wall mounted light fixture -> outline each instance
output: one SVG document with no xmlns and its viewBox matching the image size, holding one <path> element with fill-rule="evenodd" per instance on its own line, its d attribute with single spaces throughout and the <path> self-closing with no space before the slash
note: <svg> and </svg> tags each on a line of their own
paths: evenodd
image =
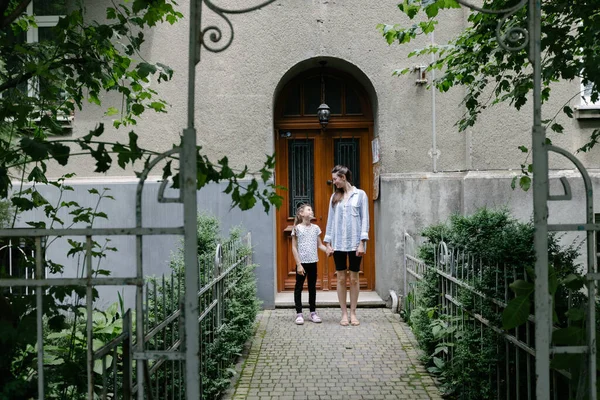
<svg viewBox="0 0 600 400">
<path fill-rule="evenodd" d="M 323 129 L 325 129 L 329 121 L 331 113 L 329 106 L 325 102 L 325 82 L 323 72 L 325 66 L 327 62 L 323 60 L 319 62 L 321 65 L 321 105 L 317 109 L 317 114 L 320 123 Z"/>
</svg>

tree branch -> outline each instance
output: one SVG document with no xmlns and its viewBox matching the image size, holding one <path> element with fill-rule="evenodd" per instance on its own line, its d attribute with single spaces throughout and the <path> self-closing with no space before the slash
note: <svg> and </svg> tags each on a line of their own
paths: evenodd
<svg viewBox="0 0 600 400">
<path fill-rule="evenodd" d="M 4 30 L 7 27 L 14 21 L 22 15 L 31 1 L 32 0 L 23 0 L 17 6 L 10 14 L 3 19 L 0 25 L 0 30 Z M 9 1 L 7 0 L 1 2 L 0 5 L 0 11 L 2 11 L 1 16 L 4 12 L 8 6 Z M 4 7 L 4 9 L 1 8 Z"/>
<path fill-rule="evenodd" d="M 24 74 L 14 78 L 9 79 L 0 85 L 0 93 L 8 89 L 17 87 L 18 84 L 26 82 L 36 74 L 31 71 Z M 77 59 L 72 59 L 62 60 L 58 62 L 55 62 L 49 65 L 48 70 L 52 70 L 68 65 L 83 64 L 87 61 L 81 57 Z"/>
</svg>

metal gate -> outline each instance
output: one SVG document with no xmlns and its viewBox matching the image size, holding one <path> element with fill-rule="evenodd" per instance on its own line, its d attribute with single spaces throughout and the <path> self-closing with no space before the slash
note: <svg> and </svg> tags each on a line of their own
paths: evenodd
<svg viewBox="0 0 600 400">
<path fill-rule="evenodd" d="M 550 359 L 552 354 L 587 354 L 588 366 L 588 399 L 596 400 L 596 346 L 595 315 L 596 281 L 600 279 L 600 275 L 596 270 L 595 232 L 600 230 L 600 224 L 594 224 L 593 199 L 593 187 L 589 175 L 581 162 L 567 151 L 547 143 L 545 128 L 542 124 L 541 69 L 541 0 L 522 0 L 512 7 L 501 10 L 491 10 L 478 7 L 463 0 L 456 0 L 461 4 L 475 11 L 499 15 L 496 33 L 500 46 L 508 51 L 519 51 L 528 47 L 528 56 L 533 68 L 533 123 L 532 130 L 534 225 L 535 229 L 534 243 L 536 256 L 535 273 L 535 303 L 536 395 L 537 399 L 550 399 Z M 548 231 L 587 231 L 587 271 L 586 278 L 588 302 L 587 319 L 587 346 L 551 346 L 552 311 L 552 299 L 549 293 L 548 272 Z M 572 224 L 548 224 L 548 201 L 572 200 L 570 186 L 565 177 L 561 179 L 565 194 L 557 195 L 549 195 L 548 152 L 553 152 L 568 158 L 581 173 L 584 182 L 586 197 L 586 221 Z M 524 7 L 528 8 L 528 27 L 513 26 L 502 32 L 504 26 L 508 19 Z"/>
<path fill-rule="evenodd" d="M 20 228 L 0 230 L 0 238 L 12 239 L 23 238 L 33 242 L 34 266 L 32 275 L 21 278 L 10 278 L 0 277 L 0 288 L 35 288 L 32 293 L 36 296 L 37 330 L 37 378 L 38 396 L 40 400 L 45 398 L 44 363 L 44 343 L 42 299 L 46 288 L 52 286 L 80 286 L 86 288 L 87 348 L 87 387 L 89 399 L 96 398 L 94 392 L 94 366 L 96 360 L 101 360 L 103 372 L 106 368 L 103 358 L 115 350 L 114 346 L 106 346 L 95 353 L 93 349 L 93 312 L 92 295 L 94 286 L 121 286 L 130 285 L 136 287 L 135 327 L 132 331 L 129 312 L 124 317 L 124 331 L 114 342 L 131 343 L 135 334 L 135 347 L 131 349 L 134 361 L 139 365 L 152 361 L 180 361 L 184 366 L 185 398 L 189 400 L 201 399 L 199 325 L 200 316 L 199 300 L 204 292 L 200 287 L 197 246 L 197 186 L 196 171 L 197 159 L 196 130 L 194 126 L 196 68 L 200 61 L 200 51 L 202 47 L 211 52 L 221 52 L 229 47 L 234 37 L 233 25 L 226 15 L 246 13 L 264 7 L 276 0 L 269 0 L 250 8 L 239 10 L 229 10 L 216 5 L 209 0 L 191 0 L 190 5 L 188 83 L 188 109 L 187 128 L 183 130 L 181 146 L 157 156 L 142 172 L 137 188 L 135 208 L 136 222 L 134 227 L 124 228 L 50 229 L 38 229 Z M 183 337 L 177 349 L 163 350 L 149 350 L 144 347 L 147 326 L 144 322 L 144 255 L 142 251 L 144 238 L 150 235 L 182 235 L 184 239 L 185 284 L 184 297 L 181 301 Z M 183 226 L 156 228 L 145 227 L 142 219 L 142 193 L 145 181 L 152 168 L 165 158 L 175 154 L 179 154 L 181 179 L 179 197 L 169 198 L 164 195 L 167 181 L 161 185 L 158 196 L 158 203 L 183 203 Z M 100 236 L 114 237 L 119 236 L 135 237 L 136 249 L 136 274 L 129 277 L 98 277 L 93 274 L 92 260 L 93 238 Z M 83 278 L 47 277 L 45 271 L 44 248 L 48 238 L 75 237 L 85 238 L 85 273 Z M 136 368 L 136 391 L 131 386 L 130 365 L 127 365 L 122 378 L 125 382 L 121 398 L 129 399 L 135 391 L 139 400 L 152 397 L 151 393 L 145 394 L 145 383 L 148 379 L 146 368 Z M 230 31 L 227 38 L 218 26 L 201 27 L 201 18 L 203 5 L 217 14 L 226 22 Z M 219 304 L 204 304 L 206 309 L 218 308 Z M 220 271 L 214 282 L 222 284 L 222 278 Z"/>
</svg>

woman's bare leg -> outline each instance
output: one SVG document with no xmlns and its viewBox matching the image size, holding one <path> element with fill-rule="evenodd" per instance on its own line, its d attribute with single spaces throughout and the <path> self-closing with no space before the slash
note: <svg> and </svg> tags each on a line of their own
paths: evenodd
<svg viewBox="0 0 600 400">
<path fill-rule="evenodd" d="M 346 276 L 346 270 L 337 270 L 337 293 L 342 315 L 340 324 L 344 325 L 348 325 L 347 302 Z"/>
<path fill-rule="evenodd" d="M 353 325 L 358 325 L 359 322 L 356 316 L 356 311 L 359 293 L 359 272 L 350 271 L 350 320 Z"/>
</svg>

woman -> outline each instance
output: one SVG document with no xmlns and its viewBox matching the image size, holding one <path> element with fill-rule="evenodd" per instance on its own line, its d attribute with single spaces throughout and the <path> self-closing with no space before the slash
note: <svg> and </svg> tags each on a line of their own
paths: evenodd
<svg viewBox="0 0 600 400">
<path fill-rule="evenodd" d="M 359 292 L 359 273 L 362 257 L 365 253 L 368 238 L 369 226 L 368 197 L 364 191 L 353 186 L 351 171 L 345 166 L 337 165 L 332 170 L 332 182 L 336 189 L 330 200 L 329 210 L 325 236 L 323 242 L 326 243 L 327 255 L 333 254 L 337 273 L 337 292 L 342 314 L 340 324 L 344 326 L 352 325 L 357 327 L 360 323 L 356 315 L 356 310 Z M 350 321 L 348 317 L 346 299 L 346 286 L 347 264 L 349 264 L 350 276 Z"/>
</svg>

